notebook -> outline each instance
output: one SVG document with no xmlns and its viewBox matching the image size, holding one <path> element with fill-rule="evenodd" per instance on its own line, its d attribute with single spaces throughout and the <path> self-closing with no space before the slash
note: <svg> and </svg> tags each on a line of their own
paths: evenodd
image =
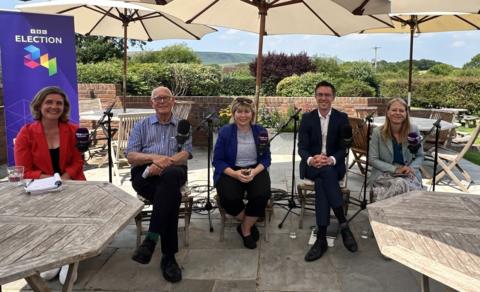
<svg viewBox="0 0 480 292">
<path fill-rule="evenodd" d="M 27 183 L 25 190 L 28 194 L 40 194 L 50 192 L 60 191 L 62 188 L 62 181 L 60 175 L 57 173 L 55 173 L 54 176 L 46 178 L 40 179 L 34 179 Z"/>
</svg>

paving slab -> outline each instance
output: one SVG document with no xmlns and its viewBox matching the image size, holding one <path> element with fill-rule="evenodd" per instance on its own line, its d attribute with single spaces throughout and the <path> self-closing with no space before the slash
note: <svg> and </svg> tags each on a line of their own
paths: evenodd
<svg viewBox="0 0 480 292">
<path fill-rule="evenodd" d="M 255 292 L 256 290 L 256 281 L 254 280 L 235 281 L 231 281 L 217 280 L 215 283 L 214 288 L 211 292 Z"/>
<path fill-rule="evenodd" d="M 184 278 L 189 279 L 207 279 L 230 280 L 255 280 L 257 276 L 259 249 L 251 250 L 244 248 L 239 249 L 189 249 L 186 253 L 185 258 L 183 262 L 185 267 L 184 274 Z"/>
<path fill-rule="evenodd" d="M 258 285 L 258 290 L 295 291 L 341 291 L 338 278 L 329 258 L 322 258 L 314 262 L 308 263 L 304 261 L 304 256 L 309 248 L 307 245 L 309 233 L 305 232 L 297 233 L 297 238 L 293 239 L 281 234 L 272 234 L 270 242 L 262 245 L 261 249 Z"/>
</svg>

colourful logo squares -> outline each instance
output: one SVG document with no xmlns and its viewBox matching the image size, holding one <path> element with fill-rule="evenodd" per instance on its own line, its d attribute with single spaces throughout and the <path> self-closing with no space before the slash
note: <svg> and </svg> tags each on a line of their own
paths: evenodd
<svg viewBox="0 0 480 292">
<path fill-rule="evenodd" d="M 32 69 L 34 69 L 40 66 L 47 68 L 50 76 L 54 76 L 57 72 L 57 65 L 56 58 L 49 59 L 48 53 L 41 55 L 40 49 L 32 45 L 29 45 L 23 49 L 30 53 L 24 56 L 24 65 Z"/>
</svg>

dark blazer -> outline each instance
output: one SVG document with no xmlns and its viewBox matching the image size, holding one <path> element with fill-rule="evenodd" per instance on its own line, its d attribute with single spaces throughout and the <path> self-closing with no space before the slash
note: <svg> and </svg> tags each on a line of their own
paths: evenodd
<svg viewBox="0 0 480 292">
<path fill-rule="evenodd" d="M 233 123 L 224 126 L 220 129 L 214 150 L 213 161 L 212 163 L 214 167 L 214 183 L 216 183 L 226 168 L 235 166 L 237 153 L 237 125 Z M 261 163 L 266 169 L 271 165 L 271 154 L 268 146 L 263 153 L 257 153 L 257 163 Z M 260 132 L 267 130 L 260 125 L 252 124 L 252 130 L 257 148 L 259 143 L 258 137 Z"/>
<path fill-rule="evenodd" d="M 38 120 L 22 127 L 16 137 L 14 148 L 15 163 L 19 166 L 24 166 L 24 178 L 39 178 L 41 174 L 52 175 L 54 174 L 47 141 L 44 133 L 42 125 Z M 70 123 L 59 122 L 60 147 L 59 164 L 62 173 L 68 173 L 73 180 L 85 180 L 83 169 L 83 160 L 80 153 L 76 147 L 76 138 L 75 134 L 77 126 Z"/>
<path fill-rule="evenodd" d="M 313 110 L 313 111 L 303 114 L 299 130 L 298 152 L 301 157 L 300 168 L 300 178 L 305 178 L 306 171 L 310 166 L 307 165 L 307 159 L 321 153 L 322 141 L 322 136 L 320 124 L 320 119 L 318 109 Z M 335 168 L 338 170 L 339 180 L 342 179 L 346 172 L 345 161 L 345 156 L 346 148 L 341 142 L 342 137 L 341 132 L 343 127 L 349 123 L 347 114 L 344 113 L 332 108 L 331 114 L 328 127 L 326 150 L 328 156 L 334 156 L 336 160 Z"/>
</svg>

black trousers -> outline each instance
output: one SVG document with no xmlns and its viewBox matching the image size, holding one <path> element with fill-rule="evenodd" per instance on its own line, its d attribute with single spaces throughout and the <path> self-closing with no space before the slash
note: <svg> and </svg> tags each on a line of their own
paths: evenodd
<svg viewBox="0 0 480 292">
<path fill-rule="evenodd" d="M 315 198 L 316 220 L 317 226 L 328 226 L 330 222 L 330 208 L 334 208 L 341 207 L 343 203 L 342 193 L 339 184 L 339 176 L 338 172 L 334 166 L 325 166 L 318 168 L 307 166 L 306 175 L 307 178 L 315 182 Z"/>
<path fill-rule="evenodd" d="M 151 176 L 144 179 L 142 174 L 147 165 L 134 167 L 131 171 L 132 185 L 138 194 L 152 202 L 153 206 L 152 214 L 149 227 L 149 232 L 160 233 L 161 248 L 163 254 L 175 254 L 178 250 L 178 222 L 179 208 L 181 201 L 181 194 L 180 189 L 185 183 L 187 179 L 187 170 L 186 166 L 171 166 L 166 168 L 160 176 Z"/>
<path fill-rule="evenodd" d="M 253 217 L 265 217 L 265 208 L 271 195 L 271 184 L 268 171 L 264 169 L 264 170 L 255 176 L 253 180 L 248 183 L 243 183 L 225 174 L 222 174 L 217 183 L 216 188 L 219 195 L 221 204 L 228 214 L 235 216 L 245 209 L 245 215 Z M 247 192 L 247 202 L 246 207 L 243 200 L 245 192 Z"/>
</svg>

